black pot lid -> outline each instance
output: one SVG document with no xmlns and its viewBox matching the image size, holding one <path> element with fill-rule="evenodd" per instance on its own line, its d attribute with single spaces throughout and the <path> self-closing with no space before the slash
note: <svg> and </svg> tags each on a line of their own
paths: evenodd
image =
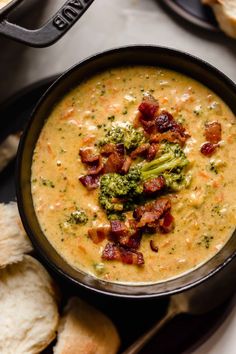
<svg viewBox="0 0 236 354">
<path fill-rule="evenodd" d="M 202 4 L 200 0 L 161 0 L 177 14 L 188 21 L 203 28 L 213 31 L 220 31 L 213 13 L 209 7 Z"/>
</svg>

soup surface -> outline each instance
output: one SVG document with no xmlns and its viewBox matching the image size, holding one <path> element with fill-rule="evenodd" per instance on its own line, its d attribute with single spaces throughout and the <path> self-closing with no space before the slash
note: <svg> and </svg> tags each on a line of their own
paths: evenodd
<svg viewBox="0 0 236 354">
<path fill-rule="evenodd" d="M 155 67 L 136 66 L 111 69 L 88 79 L 70 92 L 54 107 L 42 130 L 35 148 L 32 166 L 32 192 L 35 209 L 41 228 L 50 242 L 57 251 L 71 266 L 108 281 L 138 283 L 157 282 L 178 276 L 198 266 L 216 254 L 228 240 L 236 225 L 235 211 L 236 171 L 236 118 L 226 104 L 210 90 L 194 80 L 179 73 Z M 120 190 L 109 201 L 114 211 L 109 211 L 101 198 L 101 183 L 105 183 L 104 176 L 114 176 L 114 166 L 109 166 L 108 160 L 113 163 L 107 143 L 114 148 L 123 148 L 123 152 L 113 152 L 112 157 L 125 153 L 126 171 L 116 171 L 116 178 L 127 178 L 127 170 L 146 164 L 152 164 L 174 148 L 185 162 L 178 168 L 157 163 L 158 175 L 153 172 L 147 177 L 148 166 L 144 180 L 138 183 L 143 192 L 132 189 L 130 199 L 119 197 L 121 188 L 118 182 L 113 184 Z M 113 128 L 131 128 L 142 134 L 136 139 L 141 150 L 137 151 L 137 145 L 124 147 L 124 141 L 111 139 Z M 83 155 L 83 151 L 89 151 L 87 158 Z M 128 233 L 128 240 L 137 243 L 126 244 Z"/>
</svg>

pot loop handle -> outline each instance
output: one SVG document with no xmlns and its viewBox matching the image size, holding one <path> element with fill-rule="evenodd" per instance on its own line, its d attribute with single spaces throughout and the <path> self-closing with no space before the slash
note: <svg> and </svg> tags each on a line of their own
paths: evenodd
<svg viewBox="0 0 236 354">
<path fill-rule="evenodd" d="M 33 47 L 45 47 L 50 45 L 54 43 L 66 33 L 83 14 L 87 10 L 94 0 L 68 0 L 61 8 L 46 24 L 39 28 L 34 30 L 30 30 L 12 23 L 5 19 L 0 22 L 0 34 Z"/>
</svg>

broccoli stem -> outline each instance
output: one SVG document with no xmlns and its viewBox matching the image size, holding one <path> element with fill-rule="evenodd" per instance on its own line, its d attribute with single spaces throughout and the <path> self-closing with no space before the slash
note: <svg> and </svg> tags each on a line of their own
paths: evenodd
<svg viewBox="0 0 236 354">
<path fill-rule="evenodd" d="M 147 180 L 148 179 L 157 177 L 162 174 L 166 172 L 170 173 L 173 171 L 180 173 L 184 167 L 188 164 L 188 161 L 183 151 L 178 147 L 177 148 L 174 144 L 172 145 L 166 146 L 167 151 L 163 153 L 160 157 L 153 160 L 154 161 L 144 163 L 140 168 L 142 181 L 143 180 Z"/>
<path fill-rule="evenodd" d="M 162 166 L 165 162 L 170 161 L 173 157 L 171 153 L 167 153 L 163 155 L 156 159 L 155 159 L 148 163 L 144 163 L 144 164 L 141 168 L 142 173 L 147 172 L 145 171 L 151 172 L 149 171 L 154 170 L 160 166 Z"/>
<path fill-rule="evenodd" d="M 178 168 L 182 168 L 187 165 L 188 161 L 180 158 L 174 158 L 174 159 L 170 156 L 166 156 L 171 154 L 166 154 L 157 159 L 152 161 L 149 163 L 145 163 L 141 169 L 141 175 L 143 180 L 145 180 L 152 177 L 156 177 L 166 171 L 171 171 Z"/>
</svg>

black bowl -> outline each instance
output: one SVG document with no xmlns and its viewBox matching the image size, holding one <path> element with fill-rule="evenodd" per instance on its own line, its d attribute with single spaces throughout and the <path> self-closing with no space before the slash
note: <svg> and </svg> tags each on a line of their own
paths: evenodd
<svg viewBox="0 0 236 354">
<path fill-rule="evenodd" d="M 35 145 L 45 121 L 56 103 L 70 90 L 87 77 L 110 67 L 125 65 L 149 65 L 167 68 L 183 73 L 199 81 L 219 95 L 236 115 L 236 87 L 234 83 L 218 70 L 200 59 L 178 51 L 166 48 L 150 46 L 132 46 L 111 50 L 91 57 L 73 67 L 59 78 L 45 93 L 36 107 L 21 139 L 18 155 L 17 170 L 17 197 L 20 214 L 25 228 L 33 244 L 43 260 L 55 271 L 75 284 L 100 293 L 123 297 L 134 298 L 157 297 L 177 293 L 190 288 L 213 278 L 218 279 L 217 275 L 224 272 L 218 272 L 226 268 L 230 269 L 236 262 L 232 262 L 236 253 L 236 231 L 220 252 L 203 265 L 192 271 L 175 279 L 148 285 L 123 285 L 101 280 L 71 267 L 55 250 L 48 241 L 41 229 L 34 210 L 30 184 L 32 157 Z"/>
</svg>

